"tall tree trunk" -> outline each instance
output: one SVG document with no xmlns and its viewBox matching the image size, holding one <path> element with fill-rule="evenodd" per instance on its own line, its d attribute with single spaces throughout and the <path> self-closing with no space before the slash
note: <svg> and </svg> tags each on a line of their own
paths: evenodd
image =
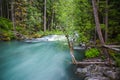
<svg viewBox="0 0 120 80">
<path fill-rule="evenodd" d="M 106 0 L 106 4 L 105 17 L 105 42 L 107 42 L 108 34 L 108 0 Z"/>
<path fill-rule="evenodd" d="M 9 0 L 7 3 L 7 17 L 9 20 Z"/>
<path fill-rule="evenodd" d="M 1 13 L 1 17 L 3 17 L 3 15 L 2 12 L 3 14 L 2 7 L 2 0 L 0 6 Z"/>
<path fill-rule="evenodd" d="M 97 2 L 98 4 L 100 0 L 97 0 Z"/>
<path fill-rule="evenodd" d="M 93 11 L 95 20 L 96 28 L 96 30 L 98 34 L 98 36 L 102 45 L 106 44 L 104 42 L 104 41 L 101 30 L 99 21 L 97 9 L 96 2 L 96 0 L 92 0 Z"/>
<path fill-rule="evenodd" d="M 106 45 L 105 44 L 101 30 L 100 25 L 98 14 L 97 10 L 98 11 L 97 9 L 96 0 L 92 0 L 93 11 L 95 20 L 96 28 L 96 30 L 98 34 L 98 36 L 100 40 L 102 46 Z M 109 55 L 107 51 L 107 50 L 103 48 L 103 53 L 105 53 L 105 56 L 108 57 L 110 63 L 110 61 Z"/>
<path fill-rule="evenodd" d="M 16 31 L 15 24 L 14 11 L 14 0 L 11 0 L 11 16 L 13 24 L 14 31 Z"/>
<path fill-rule="evenodd" d="M 44 0 L 44 33 L 46 30 L 46 0 Z"/>
</svg>

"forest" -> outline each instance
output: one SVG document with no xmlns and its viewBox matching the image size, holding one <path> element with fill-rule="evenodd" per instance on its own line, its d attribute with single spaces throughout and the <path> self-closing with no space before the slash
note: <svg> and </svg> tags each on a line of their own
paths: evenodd
<svg viewBox="0 0 120 80">
<path fill-rule="evenodd" d="M 76 1 L 71 0 L 67 1 L 61 0 L 46 0 L 48 1 L 40 0 L 34 0 L 36 1 L 31 0 L 27 1 L 28 0 L 15 0 L 17 1 L 11 0 L 0 0 L 0 25 L 0 34 L 1 40 L 10 40 L 15 39 L 19 36 L 16 35 L 22 35 L 29 38 L 32 37 L 39 37 L 45 34 L 46 31 L 46 34 L 50 32 L 61 34 L 62 34 L 61 29 L 62 28 L 63 28 L 69 33 L 67 34 L 73 35 L 73 32 L 77 32 L 81 38 L 79 41 L 88 42 L 91 40 L 93 41 L 95 40 L 99 41 L 96 30 L 95 25 L 93 10 L 92 6 L 92 2 L 89 0 L 74 0 Z M 117 1 L 112 0 L 110 1 L 103 0 L 99 0 L 95 3 L 98 8 L 97 12 L 99 20 L 99 22 L 102 34 L 105 42 L 108 43 L 119 43 L 120 41 L 120 34 L 119 29 L 120 31 L 119 22 L 119 17 L 118 17 L 120 13 L 119 10 L 119 2 Z M 32 35 L 34 36 L 29 36 Z"/>
<path fill-rule="evenodd" d="M 114 66 L 116 69 L 115 69 L 116 73 L 114 74 L 114 70 L 108 70 L 113 72 L 110 75 L 118 75 L 120 72 L 117 68 L 119 68 L 120 66 L 120 14 L 120 3 L 119 5 L 120 0 L 0 0 L 0 47 L 2 51 L 2 47 L 3 43 L 11 42 L 14 41 L 18 41 L 31 40 L 51 35 L 63 35 L 66 37 L 71 57 L 72 61 L 73 64 L 85 66 L 87 65 L 91 66 L 93 64 L 97 65 L 96 64 L 100 65 L 99 68 L 102 65 L 109 66 L 110 68 Z M 80 47 L 84 47 L 85 49 L 85 60 L 83 61 L 76 60 L 74 46 L 76 46 L 76 44 Z M 120 80 L 116 77 L 113 77 L 109 79 L 96 79 L 99 80 Z M 0 76 L 0 80 L 10 80 L 12 79 L 5 79 L 1 77 Z M 20 80 L 20 78 L 13 78 L 12 80 Z M 1 53 L 0 55 L 0 60 L 2 60 L 1 56 L 3 55 Z M 57 79 L 60 80 L 69 80 L 64 78 L 65 79 Z M 24 78 L 27 80 L 31 80 L 33 79 Z M 87 79 L 84 80 L 94 80 L 95 79 Z M 70 79 L 73 80 L 78 80 L 78 78 L 76 79 Z M 80 78 L 79 80 L 83 80 L 85 79 Z M 98 59 L 103 61 L 97 61 Z M 52 79 L 46 79 L 48 80 L 54 80 Z M 105 73 L 103 73 L 108 75 L 110 74 Z M 1 65 L 3 63 L 1 62 L 0 62 Z M 34 80 L 38 80 L 40 79 L 36 79 Z M 4 54 L 4 49 L 3 52 Z"/>
</svg>

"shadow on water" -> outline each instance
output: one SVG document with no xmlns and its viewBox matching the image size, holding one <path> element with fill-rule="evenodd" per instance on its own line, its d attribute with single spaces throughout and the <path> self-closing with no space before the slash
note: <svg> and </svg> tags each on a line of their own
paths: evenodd
<svg viewBox="0 0 120 80">
<path fill-rule="evenodd" d="M 70 56 L 68 47 L 62 42 L 48 42 L 30 43 L 14 41 L 10 41 L 12 42 L 0 42 L 0 80 L 84 80 L 75 74 L 76 68 L 76 66 L 71 64 L 71 58 Z M 78 51 L 75 51 L 75 55 L 77 55 L 82 52 Z M 81 53 L 79 57 L 76 58 L 81 59 L 82 59 L 82 55 Z"/>
</svg>

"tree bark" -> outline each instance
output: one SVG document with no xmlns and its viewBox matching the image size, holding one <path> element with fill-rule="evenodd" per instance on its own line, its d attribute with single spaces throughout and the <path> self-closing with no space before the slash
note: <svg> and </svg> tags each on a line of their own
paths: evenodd
<svg viewBox="0 0 120 80">
<path fill-rule="evenodd" d="M 44 33 L 46 30 L 46 0 L 44 0 Z"/>
<path fill-rule="evenodd" d="M 100 0 L 97 0 L 97 2 L 98 4 Z"/>
<path fill-rule="evenodd" d="M 9 20 L 10 15 L 9 17 L 9 0 L 7 3 L 7 17 Z"/>
<path fill-rule="evenodd" d="M 70 49 L 70 54 L 72 59 L 72 63 L 75 64 L 77 63 L 77 61 L 74 56 L 73 43 L 71 41 L 70 43 L 69 36 L 66 31 L 62 26 L 61 28 L 67 40 L 69 49 Z"/>
<path fill-rule="evenodd" d="M 106 44 L 104 42 L 104 41 L 101 30 L 99 21 L 97 9 L 96 2 L 96 0 L 92 0 L 93 11 L 95 20 L 96 28 L 98 35 L 99 38 L 102 45 Z"/>
<path fill-rule="evenodd" d="M 68 35 L 65 35 L 67 39 L 68 45 L 70 49 L 70 53 L 72 60 L 73 64 L 77 64 L 75 63 L 77 62 L 74 56 L 73 44 L 74 43 L 70 42 L 69 37 Z"/>
<path fill-rule="evenodd" d="M 107 42 L 108 34 L 108 0 L 106 0 L 106 4 L 105 17 L 105 42 Z"/>
<path fill-rule="evenodd" d="M 0 6 L 1 13 L 1 17 L 3 17 L 2 10 L 2 0 Z"/>
<path fill-rule="evenodd" d="M 102 46 L 105 45 L 105 44 L 101 30 L 100 25 L 98 14 L 97 5 L 96 4 L 96 0 L 92 0 L 93 11 L 95 20 L 96 28 L 97 34 L 98 32 L 98 36 L 100 40 L 100 42 Z M 110 57 L 106 49 L 104 47 L 103 49 L 103 54 L 104 52 L 105 56 L 109 58 L 110 61 L 110 58 L 108 57 Z"/>
<path fill-rule="evenodd" d="M 14 11 L 14 0 L 12 0 L 11 3 L 11 16 L 13 24 L 14 31 L 16 31 L 15 24 Z"/>
<path fill-rule="evenodd" d="M 120 46 L 118 45 L 104 45 L 103 47 L 114 50 L 115 51 L 120 52 Z"/>
</svg>

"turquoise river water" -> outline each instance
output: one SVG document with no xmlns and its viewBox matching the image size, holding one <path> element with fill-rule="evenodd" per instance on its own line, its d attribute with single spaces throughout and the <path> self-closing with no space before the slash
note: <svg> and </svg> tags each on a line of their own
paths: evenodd
<svg viewBox="0 0 120 80">
<path fill-rule="evenodd" d="M 12 41 L 8 42 L 0 42 L 0 80 L 82 80 L 76 73 L 75 75 L 76 66 L 72 64 L 71 63 L 71 58 L 69 52 L 69 48 L 62 42 L 43 42 L 35 43 L 29 42 L 29 43 L 22 41 Z M 85 51 L 77 51 L 76 49 L 75 54 L 77 59 L 79 60 L 83 58 L 83 57 L 82 53 Z"/>
</svg>

